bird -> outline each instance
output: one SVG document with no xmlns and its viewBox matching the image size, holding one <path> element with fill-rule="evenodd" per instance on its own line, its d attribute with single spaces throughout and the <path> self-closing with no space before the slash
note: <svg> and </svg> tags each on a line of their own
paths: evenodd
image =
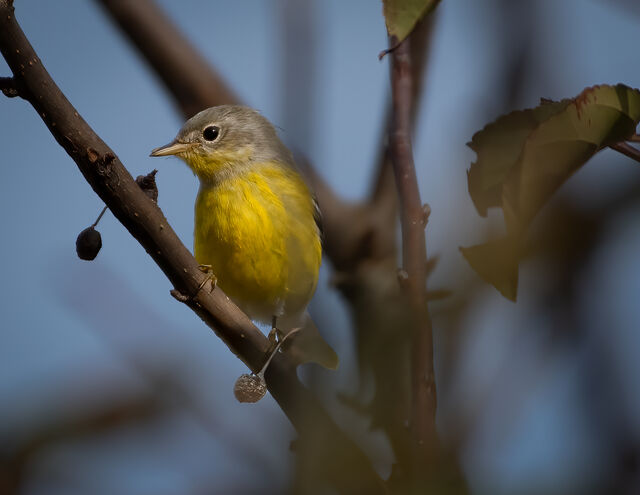
<svg viewBox="0 0 640 495">
<path fill-rule="evenodd" d="M 299 330 L 286 351 L 297 364 L 313 361 L 333 370 L 339 365 L 337 355 L 321 337 L 307 311 L 307 307 L 316 289 L 322 256 L 322 237 L 321 218 L 318 204 L 310 188 L 296 167 L 292 154 L 279 138 L 274 126 L 256 110 L 243 105 L 220 105 L 203 110 L 188 120 L 169 144 L 152 150 L 151 157 L 175 156 L 181 158 L 198 178 L 200 185 L 195 203 L 194 238 L 194 255 L 199 265 L 212 274 L 212 286 L 219 287 L 252 320 L 271 325 L 270 340 L 274 346 L 278 335 L 286 335 L 294 329 Z"/>
</svg>

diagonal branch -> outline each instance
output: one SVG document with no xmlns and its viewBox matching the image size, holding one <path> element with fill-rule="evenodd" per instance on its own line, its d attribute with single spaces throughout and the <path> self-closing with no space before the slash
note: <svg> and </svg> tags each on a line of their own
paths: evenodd
<svg viewBox="0 0 640 495">
<path fill-rule="evenodd" d="M 413 86 L 411 67 L 410 37 L 399 44 L 392 36 L 390 46 L 397 46 L 392 54 L 392 65 L 391 76 L 393 111 L 390 131 L 390 149 L 399 201 L 402 232 L 402 264 L 401 283 L 413 310 L 411 370 L 412 377 L 411 417 L 410 426 L 419 452 L 434 446 L 436 440 L 435 424 L 436 394 L 434 375 L 432 327 L 427 302 L 426 283 L 427 269 L 426 244 L 424 231 L 429 214 L 428 207 L 422 207 L 412 152 L 411 137 L 411 121 Z"/>
<path fill-rule="evenodd" d="M 189 118 L 204 108 L 224 104 L 238 103 L 239 100 L 218 74 L 212 70 L 204 58 L 183 35 L 153 0 L 98 0 L 120 28 L 154 70 L 176 102 L 185 118 Z"/>
<path fill-rule="evenodd" d="M 636 161 L 640 162 L 640 150 L 637 148 L 625 142 L 621 142 L 610 145 L 610 148 L 626 156 L 635 160 Z"/>
<path fill-rule="evenodd" d="M 81 117 L 51 78 L 16 21 L 11 0 L 0 0 L 0 49 L 20 88 L 22 96 L 30 102 L 57 141 L 68 153 L 91 186 L 118 219 L 145 249 L 179 292 L 188 295 L 187 305 L 203 319 L 238 357 L 253 371 L 257 371 L 262 364 L 269 341 L 236 306 L 218 289 L 211 292 L 199 288 L 206 276 L 198 268 L 198 263 L 177 236 L 158 207 L 140 188 L 113 152 Z M 354 477 L 367 493 L 384 493 L 382 482 L 365 455 L 337 426 L 323 409 L 318 400 L 299 381 L 294 368 L 284 356 L 280 355 L 272 363 L 266 375 L 269 391 L 303 437 L 311 425 L 323 432 L 339 454 L 333 458 L 323 459 L 327 477 L 343 492 L 351 492 Z"/>
</svg>

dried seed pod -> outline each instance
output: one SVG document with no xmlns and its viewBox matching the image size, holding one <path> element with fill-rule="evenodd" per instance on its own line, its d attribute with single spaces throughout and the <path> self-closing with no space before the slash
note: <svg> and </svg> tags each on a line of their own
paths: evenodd
<svg viewBox="0 0 640 495">
<path fill-rule="evenodd" d="M 94 260 L 102 247 L 101 235 L 92 225 L 82 231 L 78 236 L 76 240 L 76 252 L 80 259 L 87 260 Z"/>
<path fill-rule="evenodd" d="M 141 175 L 136 178 L 136 182 L 139 186 L 145 193 L 150 198 L 155 202 L 157 202 L 158 196 L 158 191 L 155 179 L 155 175 L 157 174 L 157 170 L 155 169 L 148 174 L 144 176 Z"/>
<path fill-rule="evenodd" d="M 272 349 L 260 371 L 256 374 L 242 374 L 237 380 L 234 386 L 234 394 L 237 400 L 242 403 L 254 403 L 260 400 L 266 394 L 267 388 L 266 382 L 264 377 L 266 370 L 273 358 L 280 349 L 286 339 L 300 331 L 302 328 L 294 328 L 279 341 L 276 346 Z"/>
<path fill-rule="evenodd" d="M 267 388 L 266 382 L 261 375 L 249 374 L 242 374 L 237 380 L 234 387 L 234 394 L 237 400 L 242 403 L 254 403 L 260 400 L 266 394 Z"/>
</svg>

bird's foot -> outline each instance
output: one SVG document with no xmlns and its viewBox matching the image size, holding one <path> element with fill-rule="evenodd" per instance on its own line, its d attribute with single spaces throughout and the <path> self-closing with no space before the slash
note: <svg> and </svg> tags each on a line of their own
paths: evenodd
<svg viewBox="0 0 640 495">
<path fill-rule="evenodd" d="M 272 320 L 272 324 L 271 329 L 268 335 L 269 344 L 268 353 L 269 354 L 273 353 L 276 349 L 282 340 L 283 332 L 277 328 L 277 317 L 273 315 Z"/>
<path fill-rule="evenodd" d="M 211 287 L 209 291 L 211 293 L 216 288 L 217 284 L 217 278 L 213 272 L 213 269 L 211 265 L 203 264 L 199 264 L 199 270 L 205 273 L 206 277 L 200 284 L 198 288 L 198 292 L 205 286 L 207 282 L 211 281 Z"/>
<path fill-rule="evenodd" d="M 268 335 L 269 345 L 267 355 L 270 355 L 276 348 L 278 344 L 279 340 L 279 331 L 276 326 L 276 317 L 273 317 L 272 323 L 272 327 Z"/>
<path fill-rule="evenodd" d="M 271 330 L 268 335 L 269 342 L 270 344 L 266 353 L 265 352 L 266 361 L 260 373 L 264 376 L 264 372 L 275 355 L 275 354 L 279 352 L 287 339 L 296 333 L 302 328 L 295 328 L 291 330 L 286 334 L 280 330 L 275 325 L 275 318 L 274 318 Z"/>
</svg>

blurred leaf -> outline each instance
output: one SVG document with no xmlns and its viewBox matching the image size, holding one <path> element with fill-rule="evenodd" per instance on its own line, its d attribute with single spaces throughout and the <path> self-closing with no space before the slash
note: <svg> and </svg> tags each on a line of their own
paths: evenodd
<svg viewBox="0 0 640 495">
<path fill-rule="evenodd" d="M 489 207 L 502 207 L 508 239 L 462 249 L 463 255 L 484 280 L 492 284 L 507 298 L 516 300 L 518 257 L 513 258 L 504 250 L 509 247 L 517 249 L 529 225 L 538 212 L 560 186 L 595 154 L 603 148 L 626 139 L 633 135 L 640 119 L 640 91 L 619 84 L 615 86 L 604 85 L 587 88 L 574 99 L 557 102 L 545 102 L 536 108 L 512 113 L 500 118 L 474 135 L 469 145 L 477 154 L 477 161 L 471 165 L 468 175 L 469 192 L 480 215 L 485 216 Z"/>
<path fill-rule="evenodd" d="M 517 239 L 507 237 L 490 241 L 486 243 L 472 246 L 459 248 L 465 258 L 474 270 L 487 282 L 493 285 L 507 299 L 515 301 L 517 296 L 519 248 Z"/>
<path fill-rule="evenodd" d="M 536 108 L 513 112 L 499 118 L 474 135 L 471 142 L 466 144 L 477 154 L 477 161 L 472 163 L 467 175 L 469 192 L 477 210 L 482 217 L 486 216 L 488 207 L 501 207 L 502 199 L 502 186 L 509 172 L 514 166 L 521 154 L 525 141 L 529 135 L 538 125 L 557 113 L 565 109 L 572 100 L 563 100 L 562 102 L 543 104 Z"/>
<path fill-rule="evenodd" d="M 383 12 L 387 28 L 388 35 L 397 37 L 399 43 L 408 36 L 415 26 L 425 15 L 433 10 L 438 4 L 440 0 L 383 0 Z"/>
</svg>

